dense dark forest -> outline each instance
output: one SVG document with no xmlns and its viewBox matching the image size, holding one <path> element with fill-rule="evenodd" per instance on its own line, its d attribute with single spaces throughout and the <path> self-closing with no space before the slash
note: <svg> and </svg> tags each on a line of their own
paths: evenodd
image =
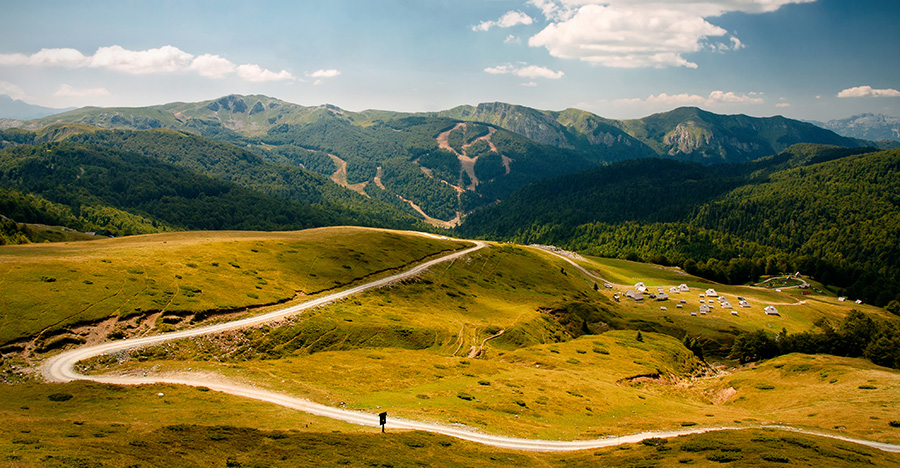
<svg viewBox="0 0 900 468">
<path fill-rule="evenodd" d="M 588 254 L 633 259 L 680 266 L 689 272 L 721 282 L 740 283 L 756 281 L 761 275 L 800 272 L 839 289 L 839 293 L 880 305 L 900 298 L 900 165 L 900 152 L 801 145 L 778 155 L 747 164 L 707 166 L 658 159 L 630 161 L 533 184 L 517 192 L 500 204 L 471 214 L 460 229 L 463 234 L 528 243 L 547 243 Z"/>
<path fill-rule="evenodd" d="M 166 227 L 177 229 L 203 229 L 280 230 L 353 223 L 353 218 L 342 215 L 341 210 L 328 210 L 319 205 L 306 204 L 273 197 L 134 153 L 107 148 L 73 143 L 48 143 L 39 145 L 8 148 L 0 154 L 0 202 L 5 216 L 18 222 L 57 224 L 81 230 L 104 229 L 117 236 L 153 232 Z"/>
</svg>

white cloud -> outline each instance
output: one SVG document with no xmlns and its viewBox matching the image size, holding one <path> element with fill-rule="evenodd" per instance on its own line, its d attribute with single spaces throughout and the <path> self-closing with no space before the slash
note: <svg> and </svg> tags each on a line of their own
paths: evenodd
<svg viewBox="0 0 900 468">
<path fill-rule="evenodd" d="M 484 71 L 490 74 L 511 74 L 519 77 L 528 78 L 560 79 L 564 76 L 564 72 L 560 71 L 554 71 L 549 68 L 522 63 L 517 65 L 507 64 L 485 68 Z"/>
<path fill-rule="evenodd" d="M 28 64 L 36 66 L 58 66 L 70 68 L 83 66 L 87 63 L 87 59 L 82 53 L 77 50 L 69 48 L 47 49 L 45 48 L 29 57 Z"/>
<path fill-rule="evenodd" d="M 86 97 L 107 96 L 111 93 L 105 88 L 86 88 L 78 89 L 66 84 L 64 84 L 52 95 L 56 97 Z"/>
<path fill-rule="evenodd" d="M 117 45 L 99 48 L 89 61 L 89 66 L 95 68 L 104 68 L 132 74 L 170 73 L 187 69 L 195 56 L 172 46 L 164 46 L 159 48 L 140 51 L 133 51 L 125 49 Z"/>
<path fill-rule="evenodd" d="M 260 82 L 287 80 L 295 80 L 294 76 L 286 70 L 275 73 L 256 64 L 248 64 L 237 66 L 229 60 L 215 54 L 204 54 L 197 56 L 169 45 L 158 48 L 135 51 L 126 49 L 118 45 L 101 47 L 91 56 L 85 56 L 77 50 L 68 48 L 44 49 L 30 56 L 21 53 L 7 54 L 0 54 L 0 66 L 27 66 L 75 68 L 84 67 L 112 70 L 135 75 L 185 73 L 192 72 L 207 78 L 222 78 L 234 74 L 247 81 Z"/>
<path fill-rule="evenodd" d="M 27 97 L 27 94 L 18 86 L 10 82 L 0 81 L 0 94 L 4 94 L 14 99 L 23 99 Z"/>
<path fill-rule="evenodd" d="M 696 52 L 708 47 L 717 51 L 734 51 L 744 47 L 740 39 L 732 35 L 726 39 L 728 31 L 707 20 L 729 12 L 760 13 L 774 11 L 787 4 L 812 2 L 816 0 L 677 0 L 673 1 L 653 0 L 529 0 L 531 4 L 539 8 L 549 23 L 542 31 L 530 38 L 529 43 L 532 47 L 544 47 L 554 57 L 575 59 L 599 65 L 623 68 L 654 67 L 680 67 L 697 68 L 696 64 L 684 58 L 684 54 Z"/>
<path fill-rule="evenodd" d="M 0 65 L 9 66 L 19 66 L 23 65 L 34 66 L 47 66 L 78 67 L 87 65 L 87 58 L 77 50 L 68 48 L 47 49 L 45 48 L 29 56 L 21 53 L 7 54 L 0 54 Z"/>
<path fill-rule="evenodd" d="M 655 106 L 659 105 L 670 106 L 712 106 L 718 104 L 731 104 L 735 103 L 748 104 L 759 104 L 764 102 L 764 99 L 759 97 L 759 93 L 737 94 L 733 92 L 725 92 L 716 90 L 712 92 L 707 96 L 686 93 L 671 95 L 664 93 L 649 96 L 645 99 L 636 98 L 615 100 L 617 104 L 636 105 L 651 105 Z"/>
<path fill-rule="evenodd" d="M 265 82 L 276 81 L 295 80 L 294 76 L 285 70 L 283 70 L 277 73 L 254 64 L 245 64 L 237 67 L 236 69 L 238 76 L 247 81 L 254 82 Z"/>
<path fill-rule="evenodd" d="M 222 78 L 235 71 L 236 66 L 230 61 L 217 55 L 205 54 L 196 57 L 192 60 L 189 69 L 198 73 L 199 75 L 212 78 Z"/>
<path fill-rule="evenodd" d="M 313 78 L 332 78 L 341 75 L 340 71 L 336 69 L 322 69 L 316 71 L 312 73 L 308 73 L 306 76 Z"/>
<path fill-rule="evenodd" d="M 778 108 L 787 108 L 791 107 L 791 104 L 783 102 L 776 104 L 777 109 Z"/>
<path fill-rule="evenodd" d="M 323 83 L 325 79 L 333 78 L 342 75 L 340 71 L 336 69 L 321 69 L 311 73 L 307 73 L 306 76 L 312 78 L 316 78 L 313 84 L 317 86 Z"/>
<path fill-rule="evenodd" d="M 900 91 L 893 89 L 875 89 L 870 86 L 860 86 L 841 90 L 836 97 L 843 98 L 874 97 L 900 97 Z"/>
<path fill-rule="evenodd" d="M 520 11 L 509 11 L 495 21 L 484 21 L 477 25 L 472 27 L 472 31 L 487 31 L 493 27 L 508 28 L 519 25 L 529 25 L 533 23 L 533 19 L 526 14 Z"/>
<path fill-rule="evenodd" d="M 715 103 L 734 103 L 757 104 L 765 102 L 762 98 L 756 97 L 760 94 L 752 92 L 746 95 L 739 95 L 732 92 L 714 91 L 710 93 L 709 100 Z"/>
<path fill-rule="evenodd" d="M 539 85 L 536 82 L 532 81 L 528 82 L 526 82 L 521 84 L 521 86 L 526 87 L 535 87 Z"/>
<path fill-rule="evenodd" d="M 508 35 L 506 39 L 504 41 L 505 44 L 521 44 L 521 39 L 518 37 L 514 35 Z"/>
</svg>

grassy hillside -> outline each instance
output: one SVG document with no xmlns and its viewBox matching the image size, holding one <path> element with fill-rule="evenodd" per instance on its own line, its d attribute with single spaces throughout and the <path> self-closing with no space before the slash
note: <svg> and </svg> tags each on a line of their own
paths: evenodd
<svg viewBox="0 0 900 468">
<path fill-rule="evenodd" d="M 374 428 L 360 428 L 222 394 L 169 385 L 122 387 L 80 383 L 69 384 L 0 386 L 0 415 L 11 424 L 0 425 L 0 449 L 10 465 L 24 467 L 98 465 L 114 467 L 173 465 L 189 467 L 230 466 L 294 467 L 300 465 L 331 466 L 391 466 L 506 467 L 515 464 L 525 466 L 573 467 L 605 465 L 616 466 L 682 466 L 716 467 L 731 459 L 727 466 L 777 466 L 788 464 L 826 468 L 854 466 L 891 466 L 900 463 L 898 455 L 831 439 L 766 430 L 724 431 L 667 439 L 654 439 L 638 444 L 561 454 L 550 454 L 504 450 L 433 434 L 390 431 L 383 435 Z M 48 397 L 61 394 L 72 396 L 68 401 L 53 401 Z"/>
<path fill-rule="evenodd" d="M 832 297 L 781 293 L 767 289 L 713 285 L 672 270 L 590 259 L 581 263 L 613 284 L 594 292 L 592 281 L 567 263 L 540 251 L 499 245 L 387 289 L 375 290 L 311 312 L 275 327 L 266 326 L 134 351 L 115 359 L 99 358 L 90 362 L 94 371 L 116 370 L 171 372 L 201 369 L 328 404 L 371 411 L 386 407 L 399 416 L 472 427 L 504 435 L 565 439 L 610 436 L 621 426 L 631 431 L 771 422 L 780 419 L 755 407 L 714 401 L 713 395 L 732 385 L 749 399 L 768 390 L 738 385 L 726 378 L 744 374 L 713 373 L 682 345 L 684 335 L 699 339 L 708 355 L 726 353 L 737 333 L 759 329 L 786 329 L 791 333 L 818 330 L 818 323 L 840 321 L 851 308 Z M 638 281 L 669 287 L 686 281 L 693 289 L 666 302 L 612 299 Z M 738 294 L 753 304 L 735 316 L 720 308 L 705 316 L 691 316 L 699 307 L 698 294 L 712 286 L 736 304 Z M 891 395 L 900 373 L 883 368 L 876 394 Z M 895 406 L 867 409 L 862 415 L 889 418 Z M 866 434 L 864 417 L 847 429 L 858 436 Z M 764 305 L 777 304 L 782 314 L 772 317 L 761 312 Z M 881 309 L 862 307 L 868 314 L 888 318 Z M 806 416 L 789 421 L 793 424 L 810 425 Z M 832 431 L 822 418 L 813 426 Z M 679 299 L 686 299 L 684 310 L 674 307 Z M 877 439 L 893 437 L 888 428 Z M 839 404 L 827 397 L 822 404 Z M 790 376 L 774 382 L 785 385 Z M 859 367 L 874 368 L 857 360 Z"/>
<path fill-rule="evenodd" d="M 497 206 L 471 214 L 460 229 L 465 234 L 558 245 L 590 254 L 646 259 L 660 263 L 677 264 L 689 271 L 724 282 L 741 283 L 756 280 L 760 275 L 799 271 L 842 289 L 842 294 L 883 305 L 898 298 L 900 286 L 896 231 L 900 221 L 895 199 L 899 152 L 800 145 L 778 155 L 742 165 L 705 167 L 664 160 L 638 160 L 537 183 L 522 189 Z"/>
<path fill-rule="evenodd" d="M 5 292 L 0 314 L 0 344 L 41 336 L 35 345 L 40 349 L 64 345 L 68 342 L 83 342 L 87 337 L 71 331 L 76 325 L 94 323 L 112 317 L 116 319 L 106 332 L 121 336 L 157 326 L 187 324 L 209 315 L 282 302 L 344 285 L 379 272 L 396 268 L 443 250 L 457 248 L 462 244 L 419 236 L 353 228 L 327 228 L 293 233 L 216 232 L 174 233 L 150 236 L 138 236 L 73 244 L 9 246 L 0 249 L 0 273 Z M 152 316 L 150 323 L 141 323 Z"/>
<path fill-rule="evenodd" d="M 816 329 L 822 321 L 840 321 L 851 309 L 832 296 L 713 284 L 675 269 L 620 260 L 588 258 L 577 262 L 612 285 L 607 288 L 565 261 L 542 250 L 496 244 L 452 263 L 439 265 L 410 280 L 342 300 L 279 323 L 101 357 L 85 363 L 90 372 L 212 372 L 226 378 L 336 406 L 469 427 L 493 434 L 559 439 L 610 438 L 646 430 L 758 426 L 779 423 L 893 443 L 900 442 L 900 429 L 894 428 L 900 373 L 857 359 L 793 354 L 750 366 L 710 368 L 682 344 L 685 334 L 701 340 L 709 352 L 726 346 L 742 330 L 786 328 L 792 334 Z M 419 235 L 354 228 L 331 228 L 291 233 L 171 233 L 83 243 L 3 247 L 0 251 L 1 276 L 10 301 L 1 330 L 29 337 L 44 330 L 43 338 L 27 345 L 3 347 L 0 417 L 17 423 L 0 429 L 3 450 L 25 467 L 52 459 L 63 465 L 92 462 L 128 466 L 151 451 L 153 463 L 163 464 L 176 455 L 189 465 L 310 463 L 371 464 L 389 456 L 395 466 L 440 461 L 446 465 L 521 463 L 569 467 L 604 462 L 665 466 L 686 463 L 708 466 L 730 460 L 737 465 L 797 462 L 833 466 L 893 462 L 892 455 L 843 442 L 770 430 L 728 431 L 570 454 L 532 454 L 487 448 L 440 436 L 414 433 L 375 434 L 376 429 L 361 428 L 203 390 L 173 386 L 118 387 L 77 382 L 51 385 L 35 383 L 29 372 L 55 348 L 188 326 L 207 312 L 268 304 L 337 287 L 395 269 L 463 243 Z M 690 316 L 699 305 L 699 293 L 711 286 L 734 302 L 739 294 L 753 305 L 736 316 L 718 308 L 709 315 Z M 612 298 L 639 280 L 652 288 L 687 283 L 692 290 L 662 302 Z M 882 309 L 853 305 L 874 317 L 888 318 Z M 764 304 L 779 304 L 780 317 L 762 314 Z M 834 414 L 846 415 L 836 428 Z M 674 308 L 683 297 L 686 309 Z"/>
</svg>

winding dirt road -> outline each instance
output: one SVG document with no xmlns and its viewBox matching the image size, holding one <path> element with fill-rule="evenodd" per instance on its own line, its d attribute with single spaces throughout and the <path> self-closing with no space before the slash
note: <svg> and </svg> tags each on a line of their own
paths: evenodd
<svg viewBox="0 0 900 468">
<path fill-rule="evenodd" d="M 319 404 L 303 399 L 246 385 L 231 383 L 207 375 L 189 374 L 149 377 L 98 375 L 82 375 L 73 368 L 77 362 L 97 356 L 151 345 L 173 340 L 204 335 L 261 324 L 291 315 L 419 274 L 434 265 L 462 257 L 485 247 L 486 243 L 473 241 L 473 247 L 426 262 L 400 273 L 303 303 L 258 316 L 225 323 L 147 337 L 124 340 L 80 348 L 65 352 L 47 360 L 42 367 L 42 375 L 49 382 L 64 382 L 82 380 L 121 385 L 135 385 L 160 383 L 207 387 L 212 390 L 271 403 L 317 415 L 365 426 L 379 426 L 379 418 L 377 414 L 341 409 Z M 652 431 L 612 438 L 571 441 L 560 441 L 504 437 L 476 432 L 470 429 L 390 417 L 387 426 L 393 429 L 418 430 L 441 434 L 496 447 L 519 450 L 552 452 L 592 449 L 638 442 L 651 437 L 664 438 L 722 430 L 748 429 L 748 427 L 720 427 L 694 428 L 677 431 Z M 758 426 L 828 437 L 865 445 L 884 451 L 900 453 L 900 445 L 895 445 L 851 438 L 782 426 Z"/>
</svg>

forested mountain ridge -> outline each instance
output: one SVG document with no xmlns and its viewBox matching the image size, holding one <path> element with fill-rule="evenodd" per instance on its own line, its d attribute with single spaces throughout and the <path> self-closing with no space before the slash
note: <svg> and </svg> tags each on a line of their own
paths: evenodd
<svg viewBox="0 0 900 468">
<path fill-rule="evenodd" d="M 257 154 L 268 162 L 302 167 L 326 176 L 368 197 L 386 202 L 417 217 L 420 212 L 437 220 L 450 221 L 479 206 L 496 202 L 523 185 L 544 177 L 579 171 L 604 162 L 595 155 L 537 143 L 514 133 L 484 124 L 447 119 L 378 111 L 347 112 L 333 106 L 302 107 L 259 96 L 228 96 L 217 100 L 193 104 L 178 103 L 139 109 L 83 109 L 52 118 L 31 122 L 30 126 L 52 122 L 50 128 L 66 121 L 112 128 L 156 130 L 170 128 L 241 146 Z M 448 140 L 439 143 L 442 134 Z"/>
<path fill-rule="evenodd" d="M 679 265 L 689 271 L 727 282 L 746 282 L 762 274 L 800 270 L 855 297 L 880 304 L 900 298 L 900 162 L 900 150 L 879 151 L 808 145 L 798 145 L 773 157 L 738 165 L 703 166 L 675 161 L 652 159 L 626 162 L 535 183 L 520 190 L 498 205 L 473 212 L 460 228 L 462 233 L 527 243 L 550 243 L 589 254 L 635 258 Z"/>
<path fill-rule="evenodd" d="M 34 132 L 14 130 L 0 132 L 2 140 L 14 140 L 16 144 L 38 144 L 50 141 L 67 141 L 92 146 L 98 146 L 131 152 L 217 179 L 229 182 L 269 196 L 313 206 L 336 215 L 350 224 L 383 227 L 410 228 L 416 225 L 415 218 L 388 204 L 366 198 L 333 184 L 325 178 L 294 166 L 274 164 L 266 161 L 256 154 L 229 144 L 221 143 L 193 135 L 165 129 L 139 131 L 121 130 L 105 130 L 80 124 L 54 124 Z"/>
<path fill-rule="evenodd" d="M 794 144 L 811 143 L 853 147 L 867 146 L 869 142 L 841 136 L 811 124 L 778 116 L 765 118 L 750 117 L 745 115 L 720 115 L 692 107 L 684 107 L 638 119 L 618 120 L 605 119 L 585 111 L 570 109 L 561 112 L 543 111 L 500 103 L 489 103 L 476 106 L 462 106 L 436 114 L 466 120 L 482 121 L 494 124 L 547 144 L 584 150 L 606 146 L 617 149 L 612 152 L 620 156 L 606 159 L 610 161 L 656 156 L 710 164 L 745 162 L 780 152 Z"/>
<path fill-rule="evenodd" d="M 418 114 L 373 110 L 351 112 L 329 105 L 306 107 L 263 96 L 231 96 L 195 103 L 173 103 L 142 108 L 85 108 L 23 124 L 33 130 L 57 122 L 73 122 L 113 129 L 173 129 L 240 146 L 270 162 L 298 166 L 323 175 L 370 198 L 384 201 L 414 216 L 432 218 L 439 224 L 451 225 L 472 209 L 497 202 L 528 182 L 625 160 L 659 157 L 710 164 L 742 162 L 777 153 L 795 143 L 824 143 L 852 147 L 864 146 L 862 141 L 842 137 L 813 125 L 779 117 L 762 119 L 743 116 L 721 116 L 690 107 L 640 119 L 621 121 L 606 119 L 582 110 L 544 111 L 502 103 L 489 103 Z M 450 141 L 441 144 L 437 139 L 450 130 Z M 460 139 L 459 148 L 446 146 Z"/>
<path fill-rule="evenodd" d="M 38 199 L 48 200 L 54 208 L 67 207 L 74 218 L 84 220 L 85 224 L 108 230 L 114 235 L 128 235 L 172 229 L 209 229 L 274 230 L 297 229 L 339 224 L 350 219 L 322 208 L 267 196 L 228 182 L 202 175 L 131 152 L 67 142 L 17 146 L 0 151 L 0 185 L 5 189 L 6 201 L 31 197 L 26 206 L 33 206 Z M 17 211 L 23 203 L 11 205 L 8 217 L 21 222 L 41 222 L 28 218 L 28 211 Z M 34 214 L 45 216 L 49 210 L 39 210 Z"/>
</svg>

